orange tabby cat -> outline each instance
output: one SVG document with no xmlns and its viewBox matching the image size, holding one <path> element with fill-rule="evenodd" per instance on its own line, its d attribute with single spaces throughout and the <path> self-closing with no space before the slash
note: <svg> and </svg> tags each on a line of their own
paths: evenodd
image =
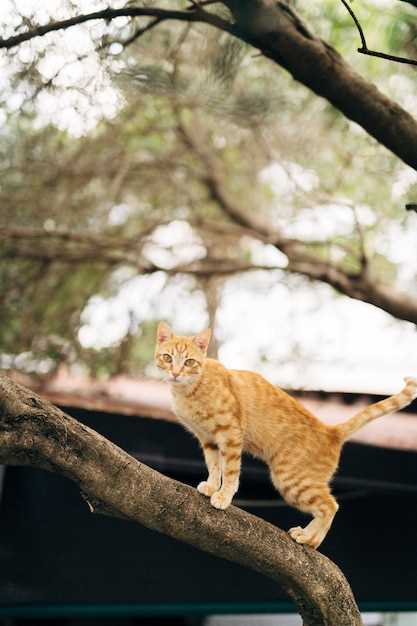
<svg viewBox="0 0 417 626">
<path fill-rule="evenodd" d="M 296 400 L 280 389 L 275 387 L 260 375 L 249 371 L 227 369 L 217 361 L 206 357 L 211 331 L 207 330 L 193 337 L 176 336 L 164 322 L 158 326 L 155 358 L 157 366 L 165 371 L 171 384 L 174 409 L 178 419 L 200 440 L 208 470 L 208 479 L 197 486 L 198 491 L 211 499 L 211 504 L 218 509 L 227 509 L 238 488 L 242 451 L 247 451 L 264 460 L 269 466 L 273 483 L 288 503 L 313 516 L 313 520 L 304 528 L 298 527 L 290 529 L 289 533 L 296 542 L 317 548 L 326 536 L 339 505 L 330 493 L 329 482 L 337 467 L 342 445 L 347 438 L 371 420 L 405 407 L 417 396 L 417 379 L 406 378 L 406 386 L 400 393 L 370 406 L 342 424 L 332 426 L 322 423 Z"/>
</svg>

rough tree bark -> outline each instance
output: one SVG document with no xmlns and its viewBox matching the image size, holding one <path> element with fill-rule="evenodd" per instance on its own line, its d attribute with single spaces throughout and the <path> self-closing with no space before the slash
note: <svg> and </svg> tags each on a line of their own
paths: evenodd
<svg viewBox="0 0 417 626">
<path fill-rule="evenodd" d="M 5 376 L 0 376 L 0 463 L 12 465 L 26 465 L 44 469 L 63 475 L 76 483 L 94 510 L 136 522 L 185 542 L 210 553 L 253 569 L 275 580 L 295 602 L 306 626 L 360 626 L 362 621 L 349 585 L 337 566 L 320 553 L 295 544 L 285 532 L 258 518 L 232 506 L 225 512 L 216 510 L 194 489 L 162 475 L 139 462 L 100 435 L 67 415 L 29 390 L 13 382 Z"/>
</svg>

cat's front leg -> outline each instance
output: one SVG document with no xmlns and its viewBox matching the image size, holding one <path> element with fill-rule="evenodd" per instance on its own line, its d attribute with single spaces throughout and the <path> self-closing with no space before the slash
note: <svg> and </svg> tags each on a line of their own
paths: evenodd
<svg viewBox="0 0 417 626">
<path fill-rule="evenodd" d="M 236 430 L 231 430 L 219 438 L 219 447 L 222 465 L 222 486 L 220 490 L 214 493 L 211 497 L 211 503 L 215 508 L 222 509 L 226 509 L 231 503 L 234 496 L 238 489 L 241 464 L 241 459 L 243 443 L 241 433 Z"/>
<path fill-rule="evenodd" d="M 216 444 L 210 441 L 200 441 L 208 470 L 208 476 L 207 481 L 200 482 L 197 488 L 199 492 L 208 497 L 212 496 L 215 492 L 219 490 L 221 485 L 221 472 L 219 448 Z"/>
</svg>

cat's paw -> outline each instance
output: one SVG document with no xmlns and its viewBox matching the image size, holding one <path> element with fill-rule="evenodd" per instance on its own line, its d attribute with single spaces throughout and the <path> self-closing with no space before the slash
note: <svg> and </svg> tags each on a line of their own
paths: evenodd
<svg viewBox="0 0 417 626">
<path fill-rule="evenodd" d="M 295 541 L 300 544 L 307 545 L 313 548 L 317 548 L 320 543 L 320 541 L 315 535 L 299 526 L 291 528 L 288 532 L 291 537 Z"/>
<path fill-rule="evenodd" d="M 216 488 L 208 482 L 207 481 L 203 481 L 202 483 L 201 481 L 197 487 L 198 492 L 204 495 L 205 496 L 210 497 L 216 492 Z"/>
<path fill-rule="evenodd" d="M 218 491 L 212 495 L 211 498 L 211 505 L 216 508 L 219 509 L 223 510 L 225 509 L 231 504 L 232 498 L 231 496 L 225 493 L 220 492 L 222 491 Z"/>
</svg>

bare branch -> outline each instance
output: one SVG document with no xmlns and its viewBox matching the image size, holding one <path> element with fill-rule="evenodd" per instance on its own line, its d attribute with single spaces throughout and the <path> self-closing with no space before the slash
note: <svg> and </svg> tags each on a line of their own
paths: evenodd
<svg viewBox="0 0 417 626">
<path fill-rule="evenodd" d="M 359 48 L 356 50 L 360 53 L 370 56 L 377 57 L 399 63 L 417 65 L 417 60 L 412 59 L 388 54 L 367 49 Z"/>
<path fill-rule="evenodd" d="M 5 39 L 0 39 L 0 49 L 10 49 L 25 41 L 46 35 L 46 34 L 69 28 L 72 26 L 96 20 L 103 20 L 110 21 L 120 16 L 131 17 L 152 17 L 156 19 L 160 22 L 167 20 L 171 20 L 206 23 L 226 31 L 231 32 L 232 28 L 231 24 L 214 14 L 205 11 L 199 7 L 185 11 L 164 9 L 153 7 L 124 7 L 126 8 L 114 9 L 110 8 L 86 14 L 78 15 L 68 19 L 49 23 Z"/>
<path fill-rule="evenodd" d="M 0 228 L 0 235 L 3 239 L 4 244 L 0 252 L 0 258 L 9 259 L 25 259 L 39 262 L 77 264 L 83 263 L 114 266 L 125 265 L 135 268 L 140 274 L 147 274 L 162 271 L 169 275 L 182 274 L 187 274 L 205 277 L 216 275 L 230 275 L 248 271 L 280 269 L 274 266 L 257 264 L 236 259 L 222 258 L 212 258 L 208 256 L 204 259 L 170 267 L 164 267 L 155 265 L 142 256 L 143 245 L 149 240 L 149 236 L 156 227 L 170 222 L 170 219 L 153 223 L 146 228 L 142 229 L 141 233 L 129 239 L 80 233 L 75 233 L 62 229 L 49 232 L 43 229 L 31 228 Z M 33 240 L 38 240 L 38 246 L 33 245 Z"/>
<path fill-rule="evenodd" d="M 352 206 L 352 210 L 353 212 L 356 230 L 358 234 L 360 253 L 360 272 L 362 276 L 366 272 L 369 265 L 369 261 L 367 255 L 366 248 L 365 235 L 357 213 L 357 210 L 355 206 Z"/>
<path fill-rule="evenodd" d="M 0 463 L 37 467 L 60 474 L 75 482 L 92 510 L 135 522 L 187 543 L 204 551 L 254 570 L 276 581 L 295 602 L 307 626 L 360 626 L 362 621 L 349 585 L 337 566 L 319 552 L 297 545 L 285 532 L 262 520 L 233 506 L 226 511 L 217 511 L 195 489 L 166 477 L 136 460 L 96 432 L 81 424 L 35 394 L 4 376 L 0 376 Z"/>
<path fill-rule="evenodd" d="M 113 44 L 117 43 L 121 44 L 124 48 L 135 42 L 139 38 L 146 33 L 150 31 L 164 21 L 161 17 L 157 17 L 152 20 L 145 26 L 137 29 L 127 38 L 123 40 L 113 40 L 106 42 L 105 46 L 100 46 L 99 49 L 107 48 Z"/>
<path fill-rule="evenodd" d="M 0 238 L 9 239 L 38 240 L 55 238 L 63 241 L 72 242 L 103 247 L 116 245 L 113 238 L 102 235 L 98 235 L 61 228 L 56 228 L 49 230 L 43 228 L 29 227 L 3 227 L 0 227 Z M 130 243 L 130 240 L 125 240 L 118 238 L 118 244 L 125 245 Z M 150 228 L 154 229 L 163 222 L 155 222 Z M 150 232 L 147 228 L 146 233 Z"/>
<path fill-rule="evenodd" d="M 357 274 L 350 274 L 333 264 L 322 262 L 312 255 L 307 254 L 293 250 L 289 247 L 284 245 L 279 248 L 288 256 L 288 263 L 287 270 L 301 274 L 309 278 L 327 283 L 344 295 L 373 305 L 385 311 L 398 319 L 409 321 L 417 325 L 417 298 L 406 292 L 399 291 L 392 287 L 381 283 L 361 272 Z"/>
<path fill-rule="evenodd" d="M 266 230 L 264 222 L 258 223 L 258 218 L 234 205 L 228 196 L 227 202 L 218 204 L 233 224 L 189 220 L 190 224 L 199 229 L 213 230 L 222 235 L 235 235 L 237 241 L 244 235 L 272 245 L 287 256 L 288 264 L 285 268 L 262 265 L 230 258 L 207 258 L 171 268 L 157 266 L 141 256 L 142 247 L 147 238 L 160 222 L 152 224 L 139 235 L 126 240 L 95 235 L 73 233 L 73 243 L 83 242 L 89 245 L 65 247 L 61 241 L 71 242 L 71 233 L 63 230 L 58 232 L 58 240 L 53 241 L 54 233 L 47 233 L 42 229 L 1 229 L 0 233 L 7 244 L 8 231 L 12 239 L 19 239 L 22 245 L 3 244 L 0 257 L 28 259 L 41 262 L 82 263 L 106 264 L 110 266 L 127 265 L 135 268 L 139 273 L 146 274 L 162 271 L 170 275 L 181 273 L 204 277 L 233 275 L 241 272 L 261 270 L 277 270 L 298 273 L 314 280 L 325 282 L 344 295 L 376 306 L 396 317 L 417 324 L 417 298 L 376 281 L 363 270 L 363 260 L 359 259 L 361 266 L 359 273 L 349 273 L 340 266 L 324 261 L 312 252 L 312 248 L 326 242 L 312 242 L 308 244 L 299 240 L 286 238 L 276 231 Z M 224 197 L 219 175 L 209 181 L 210 186 L 219 186 L 215 195 L 218 200 Z M 30 243 L 34 238 L 43 239 L 49 236 L 44 244 L 35 246 Z"/>
<path fill-rule="evenodd" d="M 363 49 L 367 49 L 367 46 L 365 36 L 362 28 L 360 23 L 355 14 L 349 5 L 346 1 L 347 0 L 341 0 L 347 10 L 351 16 L 359 32 Z"/>
<path fill-rule="evenodd" d="M 392 55 L 386 53 L 374 51 L 369 49 L 367 45 L 364 33 L 359 21 L 354 12 L 346 0 L 341 0 L 341 1 L 351 16 L 359 32 L 362 44 L 362 47 L 357 50 L 360 53 L 381 58 L 392 61 L 406 64 L 417 65 L 417 60 L 415 60 L 403 57 Z"/>
<path fill-rule="evenodd" d="M 195 7 L 202 7 L 211 5 L 216 4 L 221 4 L 223 0 L 189 0 L 191 5 Z"/>
</svg>

